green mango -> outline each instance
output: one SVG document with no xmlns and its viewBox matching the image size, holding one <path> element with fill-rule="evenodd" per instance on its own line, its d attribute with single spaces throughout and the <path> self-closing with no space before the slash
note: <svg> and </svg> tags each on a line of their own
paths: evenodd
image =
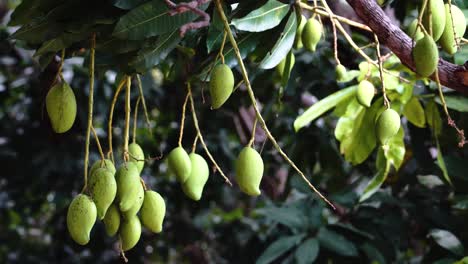
<svg viewBox="0 0 468 264">
<path fill-rule="evenodd" d="M 286 61 L 289 55 L 290 59 L 290 72 L 293 68 L 295 63 L 295 55 L 291 52 L 289 52 L 285 58 L 276 66 L 276 71 L 280 77 L 282 77 L 284 73 L 286 62 Z"/>
<path fill-rule="evenodd" d="M 203 157 L 195 153 L 190 153 L 189 157 L 191 161 L 191 167 L 192 167 L 190 176 L 188 177 L 187 181 L 182 184 L 182 188 L 184 192 L 187 196 L 193 200 L 197 201 L 201 198 L 204 187 L 208 179 L 209 175 L 209 168 L 207 163 Z"/>
<path fill-rule="evenodd" d="M 211 74 L 209 85 L 212 104 L 212 109 L 217 109 L 221 107 L 228 99 L 233 92 L 234 84 L 234 76 L 231 69 L 225 64 L 217 64 L 214 68 Z"/>
<path fill-rule="evenodd" d="M 118 169 L 116 173 L 117 191 L 117 196 L 119 203 L 119 207 L 122 212 L 128 211 L 138 199 L 138 196 L 137 196 L 139 189 L 138 189 L 141 184 L 137 166 L 134 162 L 127 162 L 126 165 L 124 164 Z"/>
<path fill-rule="evenodd" d="M 316 50 L 316 46 L 320 40 L 322 34 L 323 28 L 319 21 L 314 18 L 310 18 L 306 23 L 302 32 L 302 42 L 305 48 L 310 51 L 314 52 Z"/>
<path fill-rule="evenodd" d="M 98 218 L 103 219 L 105 215 L 107 210 L 114 200 L 116 196 L 117 190 L 117 184 L 114 175 L 110 170 L 103 168 L 99 168 L 90 176 L 88 184 L 90 191 L 91 196 L 96 205 Z"/>
<path fill-rule="evenodd" d="M 136 215 L 135 215 L 131 217 L 122 221 L 120 231 L 119 233 L 121 242 L 122 249 L 123 251 L 127 251 L 133 248 L 138 242 L 141 236 L 141 223 L 139 219 Z"/>
<path fill-rule="evenodd" d="M 346 80 L 347 70 L 344 65 L 340 64 L 338 64 L 335 69 L 336 78 L 337 82 L 344 82 Z"/>
<path fill-rule="evenodd" d="M 159 233 L 162 231 L 162 227 L 166 209 L 165 202 L 163 198 L 162 198 L 160 194 L 154 191 L 149 190 L 145 191 L 145 195 L 143 204 L 141 210 L 141 216 L 142 222 L 145 227 L 151 231 L 155 233 Z"/>
<path fill-rule="evenodd" d="M 457 42 L 454 36 L 457 38 L 463 37 L 466 30 L 466 19 L 464 14 L 456 5 L 451 5 L 451 13 L 449 4 L 445 4 L 446 21 L 446 25 L 443 33 L 439 41 L 443 49 L 448 53 L 452 55 L 457 52 Z M 452 18 L 453 20 L 454 23 L 452 23 Z"/>
<path fill-rule="evenodd" d="M 418 19 L 414 19 L 410 24 L 408 28 L 408 35 L 414 39 L 416 41 L 424 37 L 424 34 L 421 30 L 421 28 L 417 27 Z M 415 34 L 415 32 L 417 28 L 417 32 Z"/>
<path fill-rule="evenodd" d="M 89 196 L 82 194 L 80 194 L 74 198 L 70 205 L 68 209 L 67 216 L 67 224 L 68 230 L 73 240 L 80 245 L 84 245 L 88 243 L 90 239 L 90 233 L 96 221 L 97 215 L 97 210 L 95 204 Z"/>
<path fill-rule="evenodd" d="M 425 11 L 422 21 L 425 29 L 430 33 L 429 21 L 430 23 L 429 16 L 429 12 L 431 12 L 432 30 L 432 36 L 433 40 L 437 41 L 442 35 L 445 28 L 446 21 L 444 4 L 444 0 L 429 0 L 428 4 Z"/>
<path fill-rule="evenodd" d="M 70 87 L 66 82 L 62 82 L 55 85 L 51 88 L 47 94 L 46 99 L 46 108 L 53 130 L 57 133 L 63 133 L 69 130 L 72 126 L 75 120 L 77 112 L 77 105 L 75 96 L 73 91 Z"/>
<path fill-rule="evenodd" d="M 361 105 L 366 107 L 370 107 L 373 98 L 375 94 L 375 89 L 374 85 L 370 82 L 366 80 L 362 80 L 359 84 L 357 89 L 356 96 L 356 97 L 358 101 Z"/>
<path fill-rule="evenodd" d="M 180 183 L 184 183 L 187 180 L 191 173 L 191 162 L 189 156 L 185 150 L 181 147 L 177 147 L 170 152 L 168 156 L 168 162 L 170 170 L 175 174 L 177 179 Z"/>
<path fill-rule="evenodd" d="M 130 161 L 135 162 L 137 166 L 139 172 L 140 174 L 143 169 L 144 165 L 145 162 L 144 159 L 145 159 L 143 150 L 142 149 L 139 145 L 135 143 L 131 143 L 128 147 L 128 151 L 130 155 Z"/>
<path fill-rule="evenodd" d="M 300 49 L 303 47 L 302 38 L 302 32 L 307 21 L 307 18 L 303 15 L 301 15 L 301 18 L 297 28 L 296 34 L 294 42 L 294 48 L 296 49 Z"/>
<path fill-rule="evenodd" d="M 108 236 L 114 236 L 117 232 L 119 229 L 121 220 L 119 211 L 117 206 L 114 202 L 108 209 L 105 216 L 103 220 L 105 226 L 106 232 Z"/>
<path fill-rule="evenodd" d="M 142 184 L 141 183 L 139 189 L 138 187 L 137 199 L 136 201 L 128 211 L 123 212 L 124 219 L 129 217 L 137 214 L 142 206 L 144 198 L 144 189 Z"/>
<path fill-rule="evenodd" d="M 437 46 L 432 37 L 427 35 L 416 42 L 415 46 L 412 52 L 413 59 L 417 73 L 423 77 L 429 77 L 436 69 L 439 59 L 439 55 Z"/>
<path fill-rule="evenodd" d="M 240 153 L 237 159 L 236 166 L 236 180 L 241 190 L 245 193 L 252 196 L 257 196 L 261 194 L 260 185 L 264 170 L 264 166 L 263 161 L 259 153 L 254 149 L 250 147 L 244 147 Z"/>
<path fill-rule="evenodd" d="M 376 124 L 376 134 L 377 138 L 382 145 L 386 145 L 389 139 L 396 135 L 400 127 L 400 117 L 398 113 L 394 110 L 390 108 L 382 112 L 378 118 Z"/>
<path fill-rule="evenodd" d="M 108 159 L 103 159 L 105 160 L 98 160 L 94 163 L 90 169 L 89 174 L 90 175 L 92 175 L 96 169 L 97 170 L 99 168 L 103 168 L 107 169 L 113 174 L 115 174 L 116 170 L 114 165 L 112 161 Z"/>
</svg>

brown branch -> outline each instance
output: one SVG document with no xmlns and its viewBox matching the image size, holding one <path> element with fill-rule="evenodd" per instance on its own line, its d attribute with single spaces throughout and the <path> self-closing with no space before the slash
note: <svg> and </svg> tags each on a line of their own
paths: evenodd
<svg viewBox="0 0 468 264">
<path fill-rule="evenodd" d="M 380 7 L 375 0 L 347 0 L 347 1 L 362 21 L 371 28 L 378 37 L 382 44 L 389 48 L 401 61 L 405 65 L 409 68 L 414 71 L 415 68 L 411 52 L 412 52 L 412 41 L 410 37 L 403 32 L 400 28 L 393 24 Z M 439 59 L 438 68 L 440 83 L 447 87 L 458 91 L 465 94 L 468 94 L 468 71 L 466 66 L 453 64 L 442 59 Z M 431 75 L 431 79 L 435 80 L 435 75 Z"/>
<path fill-rule="evenodd" d="M 201 21 L 188 23 L 180 27 L 180 36 L 184 38 L 184 36 L 188 30 L 198 29 L 200 28 L 209 26 L 210 22 L 210 15 L 204 11 L 197 8 L 200 6 L 212 0 L 194 0 L 190 2 L 176 4 L 170 0 L 165 0 L 165 2 L 170 9 L 171 9 L 168 14 L 172 16 L 190 11 L 202 17 L 203 18 Z"/>
</svg>

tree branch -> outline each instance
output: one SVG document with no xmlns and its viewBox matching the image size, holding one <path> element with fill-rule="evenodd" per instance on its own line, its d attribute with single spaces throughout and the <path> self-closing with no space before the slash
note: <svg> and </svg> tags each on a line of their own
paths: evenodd
<svg viewBox="0 0 468 264">
<path fill-rule="evenodd" d="M 412 56 L 412 41 L 410 37 L 403 32 L 400 28 L 393 24 L 380 7 L 375 0 L 347 0 L 347 1 L 362 21 L 372 29 L 378 37 L 382 44 L 389 48 L 397 57 L 399 57 L 402 63 L 414 71 L 415 68 Z M 447 87 L 458 91 L 465 94 L 468 94 L 468 71 L 466 66 L 453 64 L 442 59 L 439 59 L 438 68 L 439 76 L 441 84 Z M 433 75 L 429 78 L 435 80 L 435 75 Z"/>
</svg>

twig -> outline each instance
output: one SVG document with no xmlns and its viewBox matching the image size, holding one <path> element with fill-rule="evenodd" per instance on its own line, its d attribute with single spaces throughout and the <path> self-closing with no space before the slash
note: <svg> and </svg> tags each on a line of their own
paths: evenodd
<svg viewBox="0 0 468 264">
<path fill-rule="evenodd" d="M 196 134 L 194 141 L 192 145 L 192 153 L 195 153 L 196 147 L 198 140 L 199 136 L 197 132 L 197 136 Z"/>
<path fill-rule="evenodd" d="M 134 113 L 134 119 L 133 130 L 132 143 L 136 143 L 137 125 L 138 109 L 141 98 L 141 96 L 139 96 L 135 104 Z"/>
<path fill-rule="evenodd" d="M 251 147 L 253 144 L 255 140 L 256 126 L 257 126 L 258 118 L 255 118 L 252 130 L 251 138 L 247 145 L 249 147 Z"/>
<path fill-rule="evenodd" d="M 380 50 L 380 43 L 378 39 L 377 35 L 374 34 L 374 38 L 376 43 L 376 49 L 378 60 L 378 67 L 381 81 L 382 87 L 382 91 L 383 95 L 384 103 L 387 108 L 390 108 L 390 101 L 389 101 L 387 96 L 385 84 L 384 80 L 383 67 L 383 62 Z"/>
<path fill-rule="evenodd" d="M 101 157 L 101 160 L 104 160 L 105 159 L 105 155 L 104 154 L 100 143 L 99 138 L 93 125 L 91 125 L 91 129 L 94 135 L 95 139 L 98 149 L 99 152 Z"/>
<path fill-rule="evenodd" d="M 189 94 L 187 92 L 187 94 L 184 101 L 182 108 L 181 122 L 179 134 L 178 145 L 180 147 L 182 147 L 183 132 L 184 130 L 185 122 L 185 118 L 186 106 L 189 98 Z"/>
<path fill-rule="evenodd" d="M 144 95 L 142 86 L 142 82 L 139 74 L 137 74 L 137 83 L 142 104 L 144 112 L 145 118 L 146 123 L 149 131 L 152 136 L 152 132 L 151 125 L 148 113 Z"/>
<path fill-rule="evenodd" d="M 125 107 L 125 121 L 124 136 L 123 157 L 125 163 L 129 160 L 128 148 L 130 124 L 130 115 L 131 111 L 130 104 L 130 97 L 131 81 L 131 77 L 127 75 L 126 82 L 126 86 Z"/>
<path fill-rule="evenodd" d="M 112 133 L 113 135 L 112 128 L 113 116 L 116 102 L 119 95 L 123 87 L 126 82 L 126 77 L 125 75 L 119 84 L 116 90 L 112 101 L 109 115 L 108 126 L 108 145 L 109 149 L 108 154 L 107 153 L 109 159 L 109 156 L 114 164 L 115 163 L 114 159 L 112 143 Z"/>
</svg>

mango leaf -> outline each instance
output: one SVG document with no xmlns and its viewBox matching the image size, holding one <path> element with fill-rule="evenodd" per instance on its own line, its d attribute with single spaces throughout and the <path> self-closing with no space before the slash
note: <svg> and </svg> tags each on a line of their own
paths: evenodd
<svg viewBox="0 0 468 264">
<path fill-rule="evenodd" d="M 420 102 L 416 97 L 412 97 L 406 104 L 403 109 L 403 114 L 408 120 L 410 122 L 416 126 L 422 128 L 424 128 L 426 124 L 425 112 Z"/>
<path fill-rule="evenodd" d="M 430 229 L 428 236 L 432 237 L 437 244 L 453 253 L 454 254 L 459 256 L 463 256 L 464 250 L 463 246 L 458 238 L 450 232 L 446 230 L 436 229 L 432 229 L 431 231 Z"/>
<path fill-rule="evenodd" d="M 296 207 L 270 207 L 259 209 L 256 212 L 259 214 L 263 215 L 269 219 L 280 224 L 284 225 L 293 230 L 298 230 L 307 225 L 307 217 L 305 216 L 303 211 Z"/>
<path fill-rule="evenodd" d="M 279 64 L 291 49 L 293 45 L 296 33 L 297 27 L 297 21 L 295 13 L 291 13 L 283 31 L 281 35 L 270 52 L 268 52 L 264 59 L 261 62 L 259 67 L 263 69 L 270 69 L 274 67 Z"/>
<path fill-rule="evenodd" d="M 341 104 L 347 103 L 346 107 L 340 118 L 338 119 L 336 127 L 334 133 L 337 140 L 341 142 L 345 140 L 346 136 L 351 134 L 354 127 L 355 121 L 359 115 L 364 113 L 365 108 L 357 101 L 356 97 L 350 97 L 338 105 L 337 108 L 340 107 L 341 109 Z M 340 148 L 341 150 L 341 145 Z"/>
<path fill-rule="evenodd" d="M 295 257 L 296 263 L 300 264 L 304 264 L 313 263 L 317 257 L 319 252 L 319 243 L 317 239 L 315 238 L 310 238 L 306 240 L 300 245 L 299 245 L 295 252 Z"/>
<path fill-rule="evenodd" d="M 390 168 L 390 162 L 387 161 L 385 157 L 384 152 L 382 148 L 379 148 L 378 155 L 377 154 L 376 164 L 377 172 L 376 174 L 368 184 L 360 198 L 359 202 L 363 202 L 364 201 L 370 197 L 376 192 L 378 191 L 380 187 L 386 179 L 388 175 Z"/>
<path fill-rule="evenodd" d="M 17 6 L 14 11 L 11 15 L 10 20 L 8 23 L 8 26 L 17 26 L 29 23 L 33 17 L 37 17 L 46 16 L 47 12 L 62 2 L 64 0 L 44 0 L 40 1 L 34 0 L 23 0 L 20 5 Z"/>
<path fill-rule="evenodd" d="M 121 9 L 129 10 L 134 8 L 138 6 L 147 1 L 148 0 L 113 0 L 113 5 Z"/>
<path fill-rule="evenodd" d="M 15 32 L 9 37 L 12 39 L 23 40 L 29 43 L 34 44 L 40 44 L 44 43 L 44 40 L 47 39 L 54 38 L 58 36 L 62 33 L 63 29 L 60 25 L 52 21 L 48 21 L 45 19 L 39 20 L 29 24 L 23 26 Z"/>
<path fill-rule="evenodd" d="M 294 123 L 294 128 L 296 132 L 301 128 L 307 125 L 314 120 L 324 113 L 331 109 L 341 102 L 351 97 L 355 94 L 357 86 L 351 86 L 336 92 L 324 98 L 310 107 L 304 113 L 297 117 Z"/>
<path fill-rule="evenodd" d="M 126 53 L 140 49 L 142 47 L 142 43 L 141 41 L 129 40 L 122 40 L 114 37 L 110 37 L 110 39 L 104 39 L 102 40 L 98 39 L 96 45 L 96 50 L 98 51 L 107 52 L 111 51 L 112 53 L 121 54 Z M 151 39 L 148 40 L 151 41 Z"/>
<path fill-rule="evenodd" d="M 121 17 L 114 30 L 113 35 L 121 39 L 125 39 L 138 40 L 171 32 L 178 29 L 183 25 L 192 21 L 199 16 L 192 12 L 186 12 L 182 14 L 177 14 L 173 16 L 169 15 L 169 10 L 166 4 L 162 1 L 152 1 L 137 7 Z M 202 10 L 206 9 L 207 5 L 203 5 Z"/>
<path fill-rule="evenodd" d="M 342 80 L 336 82 L 338 82 L 343 83 L 348 82 L 356 78 L 360 75 L 360 71 L 356 70 L 348 70 L 345 75 L 344 75 Z"/>
<path fill-rule="evenodd" d="M 289 11 L 289 5 L 280 2 L 276 0 L 270 0 L 259 8 L 251 12 L 244 17 L 236 19 L 233 19 L 231 23 L 238 29 L 240 30 L 252 32 L 261 32 L 275 27 L 279 24 Z"/>
<path fill-rule="evenodd" d="M 432 128 L 436 138 L 441 135 L 442 129 L 442 119 L 438 110 L 437 106 L 434 101 L 430 101 L 426 104 L 425 115 L 426 113 L 426 118 L 428 125 Z"/>
<path fill-rule="evenodd" d="M 373 263 L 386 264 L 386 262 L 385 258 L 379 250 L 368 242 L 365 242 L 361 247 L 361 248 L 365 253 L 367 256 L 369 260 L 369 263 Z"/>
<path fill-rule="evenodd" d="M 69 33 L 65 33 L 58 37 L 47 41 L 43 43 L 41 47 L 37 50 L 34 56 L 39 56 L 49 52 L 56 52 L 63 49 L 68 47 L 75 42 L 82 40 L 83 40 L 89 37 L 91 33 L 87 32 L 82 32 L 84 33 L 75 34 Z"/>
<path fill-rule="evenodd" d="M 208 53 L 210 53 L 215 49 L 221 46 L 222 41 L 223 39 L 224 31 L 224 27 L 223 23 L 220 18 L 219 14 L 215 8 L 213 11 L 212 18 L 208 31 L 208 33 L 206 41 L 206 45 Z M 223 3 L 223 8 L 226 13 L 226 7 Z"/>
<path fill-rule="evenodd" d="M 276 259 L 295 246 L 304 238 L 305 234 L 299 234 L 301 235 L 297 235 L 282 237 L 277 240 L 270 245 L 261 255 L 261 256 L 257 259 L 256 264 L 267 264 L 272 262 Z"/>
<path fill-rule="evenodd" d="M 404 136 L 404 131 L 403 127 L 400 127 L 399 131 L 397 133 L 394 137 L 389 140 L 386 146 L 387 150 L 383 152 L 388 162 L 395 167 L 397 171 L 400 167 L 403 161 L 405 153 Z"/>
<path fill-rule="evenodd" d="M 325 248 L 333 252 L 343 256 L 357 256 L 358 252 L 356 246 L 352 242 L 348 240 L 342 235 L 323 227 L 318 231 L 317 237 L 320 243 L 320 246 Z"/>
<path fill-rule="evenodd" d="M 437 165 L 441 170 L 444 178 L 451 186 L 452 184 L 450 177 L 448 173 L 447 167 L 443 157 L 438 138 L 439 137 L 435 137 L 437 149 Z"/>
<path fill-rule="evenodd" d="M 451 264 L 467 264 L 468 262 L 468 257 L 465 257 L 461 259 Z"/>
<path fill-rule="evenodd" d="M 448 108 L 461 112 L 468 112 L 468 98 L 464 97 L 465 96 L 446 95 L 444 97 Z M 437 103 L 442 105 L 442 103 L 440 97 L 436 97 L 435 100 Z"/>
</svg>

